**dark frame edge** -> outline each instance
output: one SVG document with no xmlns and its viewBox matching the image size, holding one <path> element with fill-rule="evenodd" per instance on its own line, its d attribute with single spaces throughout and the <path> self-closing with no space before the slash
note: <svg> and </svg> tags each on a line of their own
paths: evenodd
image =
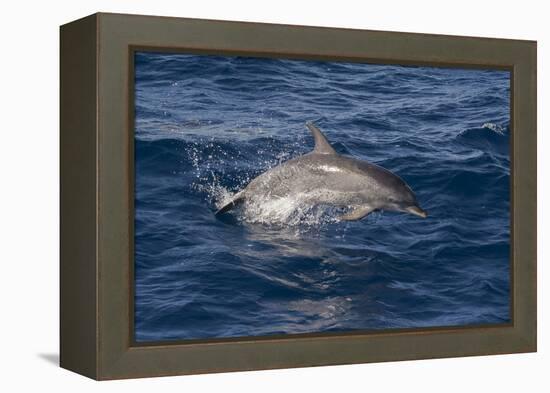
<svg viewBox="0 0 550 393">
<path fill-rule="evenodd" d="M 517 88 L 517 92 L 514 101 L 514 131 L 515 135 L 513 157 L 517 156 L 521 158 L 519 165 L 515 167 L 513 176 L 514 182 L 513 193 L 517 200 L 513 207 L 513 214 L 515 219 L 514 230 L 517 235 L 514 245 L 518 249 L 514 253 L 514 260 L 518 261 L 513 268 L 518 284 L 514 286 L 514 297 L 519 304 L 515 308 L 518 312 L 515 321 L 519 334 L 519 338 L 527 352 L 537 352 L 538 311 L 537 306 L 537 49 L 538 45 L 536 41 L 523 42 L 524 53 L 514 68 L 514 83 Z"/>
<path fill-rule="evenodd" d="M 538 40 L 530 39 L 521 39 L 494 37 L 464 35 L 436 33 L 426 33 L 406 31 L 369 29 L 331 26 L 311 25 L 304 25 L 288 23 L 268 22 L 260 22 L 240 20 L 213 19 L 207 18 L 182 17 L 151 14 L 135 14 L 111 12 L 99 12 L 94 15 L 128 18 L 148 18 L 172 20 L 189 21 L 212 23 L 218 23 L 248 25 L 256 25 L 280 27 L 332 30 L 364 32 L 404 35 L 411 35 L 429 37 L 442 37 L 479 40 L 496 41 L 504 41 L 536 44 Z"/>
<path fill-rule="evenodd" d="M 97 227 L 97 104 L 98 86 L 97 75 L 98 15 L 94 14 L 60 26 L 60 211 L 60 366 L 93 379 L 98 379 L 98 308 Z"/>
</svg>

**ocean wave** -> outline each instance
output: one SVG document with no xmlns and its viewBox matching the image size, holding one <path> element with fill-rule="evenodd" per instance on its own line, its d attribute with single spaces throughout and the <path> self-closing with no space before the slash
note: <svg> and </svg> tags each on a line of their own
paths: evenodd
<svg viewBox="0 0 550 393">
<path fill-rule="evenodd" d="M 509 322 L 510 161 L 509 72 L 298 61 L 292 60 L 162 54 L 136 55 L 135 224 L 136 341 L 187 339 L 493 323 Z M 425 221 L 399 213 L 377 212 L 356 223 L 337 220 L 342 211 L 326 206 L 311 206 L 302 199 L 253 200 L 218 218 L 213 213 L 257 176 L 280 163 L 311 151 L 314 142 L 303 125 L 309 120 L 317 122 L 339 153 L 379 164 L 403 178 L 415 192 L 421 205 L 431 213 Z"/>
<path fill-rule="evenodd" d="M 487 122 L 479 127 L 473 128 L 469 128 L 461 132 L 456 138 L 457 141 L 467 146 L 481 150 L 488 153 L 496 153 L 506 159 L 509 157 L 510 136 L 510 130 L 508 124 L 498 124 L 490 122 Z"/>
<path fill-rule="evenodd" d="M 155 171 L 170 172 L 191 178 L 191 191 L 199 194 L 214 211 L 229 202 L 236 193 L 244 188 L 254 177 L 287 160 L 308 151 L 305 139 L 292 142 L 283 141 L 270 137 L 254 138 L 245 143 L 213 138 L 198 138 L 191 136 L 194 142 L 187 142 L 181 139 L 136 140 L 136 153 L 139 157 L 139 170 L 146 170 L 149 163 Z M 399 137 L 395 140 L 386 140 L 386 144 L 399 147 L 402 152 L 410 152 L 414 155 L 387 159 L 379 163 L 402 175 L 405 179 L 413 181 L 415 188 L 421 190 L 426 186 L 430 189 L 437 185 L 437 192 L 450 195 L 472 197 L 485 195 L 487 187 L 496 190 L 506 190 L 509 186 L 507 170 L 496 165 L 492 159 L 474 155 L 463 162 L 462 155 L 446 162 L 439 173 L 434 171 L 430 179 L 422 180 L 424 169 L 422 165 L 416 166 L 413 157 L 423 150 L 429 151 L 420 139 Z M 307 231 L 312 226 L 323 226 L 339 222 L 338 217 L 343 214 L 343 210 L 325 206 L 312 206 L 298 196 L 291 198 L 250 200 L 234 212 L 241 221 L 254 224 L 301 226 Z M 482 127 L 466 129 L 455 138 L 462 145 L 482 149 L 484 153 L 497 151 L 505 155 L 508 144 L 508 127 L 492 123 L 485 123 Z M 158 168 L 157 161 L 176 164 Z"/>
</svg>

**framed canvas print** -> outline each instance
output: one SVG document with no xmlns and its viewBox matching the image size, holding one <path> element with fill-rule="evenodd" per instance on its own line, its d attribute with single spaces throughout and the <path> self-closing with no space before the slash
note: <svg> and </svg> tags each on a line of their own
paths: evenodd
<svg viewBox="0 0 550 393">
<path fill-rule="evenodd" d="M 536 351 L 536 42 L 523 41 L 125 15 L 101 13 L 61 26 L 61 366 L 96 379 L 109 379 Z"/>
</svg>

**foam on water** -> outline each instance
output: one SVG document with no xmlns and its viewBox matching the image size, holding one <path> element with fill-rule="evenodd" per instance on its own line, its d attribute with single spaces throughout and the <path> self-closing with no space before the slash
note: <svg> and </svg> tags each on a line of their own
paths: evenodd
<svg viewBox="0 0 550 393">
<path fill-rule="evenodd" d="M 504 136 L 506 131 L 506 127 L 503 126 L 498 124 L 487 122 L 489 123 L 485 123 L 480 127 L 487 129 L 488 129 L 500 135 Z"/>
</svg>

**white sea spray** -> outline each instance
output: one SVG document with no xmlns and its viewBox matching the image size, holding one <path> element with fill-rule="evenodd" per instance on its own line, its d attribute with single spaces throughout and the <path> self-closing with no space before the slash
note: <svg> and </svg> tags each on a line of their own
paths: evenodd
<svg viewBox="0 0 550 393">
<path fill-rule="evenodd" d="M 482 128 L 488 129 L 500 135 L 504 135 L 505 133 L 505 127 L 501 126 L 503 125 L 494 124 L 496 123 L 487 122 L 482 125 Z"/>
</svg>

